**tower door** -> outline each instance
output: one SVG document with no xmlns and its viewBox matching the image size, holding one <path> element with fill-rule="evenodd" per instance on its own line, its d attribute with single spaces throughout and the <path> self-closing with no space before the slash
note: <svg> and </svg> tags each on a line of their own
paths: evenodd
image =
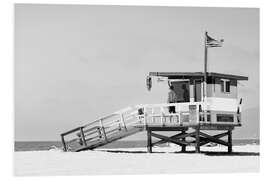
<svg viewBox="0 0 270 180">
<path fill-rule="evenodd" d="M 189 102 L 190 100 L 190 94 L 189 92 L 190 82 L 186 80 L 181 80 L 181 79 L 179 80 L 173 80 L 170 82 L 173 87 L 177 97 L 177 102 Z"/>
<path fill-rule="evenodd" d="M 202 84 L 201 86 L 202 80 L 194 80 L 194 101 L 196 102 L 200 102 L 202 99 L 201 100 L 202 96 Z"/>
</svg>

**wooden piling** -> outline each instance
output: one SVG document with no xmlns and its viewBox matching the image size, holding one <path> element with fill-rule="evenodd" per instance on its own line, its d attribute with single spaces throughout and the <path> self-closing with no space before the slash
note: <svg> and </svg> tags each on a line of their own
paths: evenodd
<svg viewBox="0 0 270 180">
<path fill-rule="evenodd" d="M 181 152 L 186 152 L 186 145 L 182 145 L 181 148 Z M 185 142 L 186 140 L 185 136 L 184 138 L 181 138 L 181 140 Z M 186 131 L 182 131 L 181 135 L 184 134 L 182 135 L 186 134 Z"/>
<path fill-rule="evenodd" d="M 152 143 L 151 130 L 147 129 L 147 151 L 148 153 L 152 153 Z"/>
<path fill-rule="evenodd" d="M 198 125 L 196 128 L 196 135 L 195 133 L 196 142 L 195 149 L 196 153 L 200 153 L 200 128 Z"/>
<path fill-rule="evenodd" d="M 232 153 L 232 130 L 228 130 L 228 152 L 231 153 Z"/>
</svg>

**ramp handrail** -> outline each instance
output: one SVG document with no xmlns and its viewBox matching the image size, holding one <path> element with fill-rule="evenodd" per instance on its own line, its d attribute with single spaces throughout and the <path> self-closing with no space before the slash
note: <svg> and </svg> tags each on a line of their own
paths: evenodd
<svg viewBox="0 0 270 180">
<path fill-rule="evenodd" d="M 136 107 L 134 108 L 127 108 L 121 111 L 115 112 L 97 119 L 97 120 L 91 122 L 82 126 L 77 127 L 61 134 L 61 138 L 63 146 L 64 151 L 67 151 L 69 148 L 67 143 L 75 142 L 77 141 L 82 145 L 87 146 L 88 141 L 95 141 L 93 140 L 107 142 L 108 140 L 108 134 L 110 137 L 111 133 L 114 133 L 123 129 L 127 132 L 129 127 L 133 124 L 137 122 L 137 109 Z M 73 134 L 75 133 L 77 137 L 74 138 L 68 141 L 65 140 L 65 136 L 71 135 Z"/>
</svg>

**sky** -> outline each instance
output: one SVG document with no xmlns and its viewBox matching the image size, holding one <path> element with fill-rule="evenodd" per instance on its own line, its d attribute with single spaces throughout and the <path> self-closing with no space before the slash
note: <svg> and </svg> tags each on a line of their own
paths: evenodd
<svg viewBox="0 0 270 180">
<path fill-rule="evenodd" d="M 146 88 L 145 79 L 148 73 L 154 71 L 194 72 L 203 71 L 204 45 L 204 34 L 206 30 L 211 37 L 224 40 L 224 46 L 220 48 L 211 48 L 208 52 L 208 70 L 212 72 L 227 73 L 248 76 L 249 80 L 240 82 L 238 96 L 243 98 L 243 126 L 234 131 L 234 138 L 259 138 L 259 14 L 259 9 L 253 8 L 209 8 L 126 6 L 60 5 L 15 4 L 15 141 L 35 141 L 60 140 L 60 133 L 95 120 L 100 117 L 128 106 L 139 104 L 161 103 L 166 102 L 168 87 L 163 83 L 156 84 L 149 93 Z M 143 134 L 135 135 L 130 139 L 145 139 Z"/>
</svg>

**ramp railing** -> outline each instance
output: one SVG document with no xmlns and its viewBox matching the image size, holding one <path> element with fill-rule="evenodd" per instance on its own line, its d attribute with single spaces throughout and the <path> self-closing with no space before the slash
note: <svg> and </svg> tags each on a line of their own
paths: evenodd
<svg viewBox="0 0 270 180">
<path fill-rule="evenodd" d="M 61 138 L 63 146 L 63 151 L 76 151 L 80 149 L 93 146 L 93 147 L 103 145 L 125 136 L 135 133 L 140 130 L 136 125 L 138 124 L 142 124 L 143 119 L 139 117 L 137 108 L 127 108 L 122 110 L 100 118 L 94 121 L 83 126 L 78 127 L 66 132 L 61 134 Z"/>
</svg>

